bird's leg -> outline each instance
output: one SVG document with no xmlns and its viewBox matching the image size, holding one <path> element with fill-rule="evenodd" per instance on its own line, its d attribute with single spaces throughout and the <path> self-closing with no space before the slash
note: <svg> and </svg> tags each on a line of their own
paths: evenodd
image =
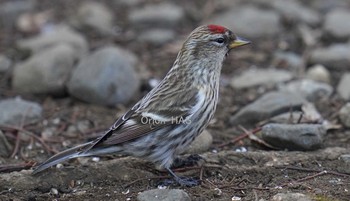
<svg viewBox="0 0 350 201">
<path fill-rule="evenodd" d="M 202 163 L 204 159 L 199 155 L 197 154 L 193 154 L 185 158 L 176 158 L 173 163 L 172 168 L 174 169 L 184 167 L 189 167 L 193 166 L 200 165 L 201 161 Z"/>
<path fill-rule="evenodd" d="M 166 169 L 173 177 L 176 182 L 182 186 L 188 186 L 186 187 L 196 186 L 200 184 L 200 181 L 193 178 L 181 177 L 177 176 L 170 168 L 166 168 Z"/>
</svg>

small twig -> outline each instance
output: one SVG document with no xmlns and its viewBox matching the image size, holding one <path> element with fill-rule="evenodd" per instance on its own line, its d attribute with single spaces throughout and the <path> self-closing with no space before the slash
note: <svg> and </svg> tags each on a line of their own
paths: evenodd
<svg viewBox="0 0 350 201">
<path fill-rule="evenodd" d="M 348 174 L 336 172 L 337 171 L 318 170 L 307 168 L 294 167 L 290 166 L 285 166 L 287 167 L 276 167 L 274 168 L 283 169 L 288 169 L 301 171 L 312 172 L 316 172 L 315 174 L 308 176 L 305 177 L 294 181 L 285 183 L 280 186 L 280 187 L 284 187 L 293 184 L 298 183 L 315 178 L 320 176 L 329 174 L 339 176 L 346 177 L 350 177 L 350 175 Z"/>
<path fill-rule="evenodd" d="M 203 181 L 204 167 L 203 165 L 200 170 L 200 173 L 199 180 Z"/>
<path fill-rule="evenodd" d="M 226 143 L 224 143 L 218 146 L 218 148 L 220 148 L 226 146 L 230 144 L 234 144 L 239 141 L 243 139 L 248 137 L 251 134 L 249 133 L 254 134 L 260 131 L 261 131 L 261 127 L 258 127 L 253 130 L 247 133 L 248 132 L 245 132 L 241 134 L 237 137 Z"/>
<path fill-rule="evenodd" d="M 317 170 L 308 168 L 304 168 L 291 166 L 284 166 L 280 167 L 276 167 L 274 168 L 283 169 L 298 170 L 302 171 L 311 172 L 321 172 L 326 170 L 324 170 Z M 327 170 L 325 171 L 329 174 L 330 174 L 338 176 L 346 177 L 350 177 L 350 174 L 337 172 L 335 171 L 329 171 Z"/>
<path fill-rule="evenodd" d="M 15 146 L 11 155 L 10 158 L 14 158 L 17 154 L 19 149 L 19 147 L 21 140 L 19 131 L 17 129 L 16 135 L 16 139 Z M 23 129 L 23 128 L 27 114 L 31 109 L 32 108 L 28 108 L 23 115 L 21 119 L 21 121 L 19 127 L 19 128 Z"/>
<path fill-rule="evenodd" d="M 41 143 L 48 153 L 49 152 L 54 153 L 54 154 L 58 153 L 58 151 L 50 148 L 45 142 L 45 141 L 33 133 L 29 131 L 22 128 L 11 126 L 0 126 L 1 129 L 12 130 L 23 132 L 23 133 L 28 135 L 32 137 L 40 143 Z"/>
<path fill-rule="evenodd" d="M 297 123 L 298 125 L 301 121 L 303 117 L 304 113 L 302 113 L 304 112 L 300 113 L 300 115 L 297 121 Z"/>
<path fill-rule="evenodd" d="M 308 180 L 315 178 L 319 176 L 325 175 L 329 173 L 326 171 L 323 171 L 319 172 L 315 174 L 308 176 L 305 177 L 294 181 L 285 183 L 279 186 L 282 187 L 289 186 L 289 185 L 298 183 Z"/>
<path fill-rule="evenodd" d="M 18 164 L 1 165 L 0 166 L 0 172 L 5 173 L 16 171 L 19 171 L 24 169 L 28 169 L 34 166 L 36 163 L 32 161 L 29 161 L 29 162 Z"/>
<path fill-rule="evenodd" d="M 263 145 L 266 147 L 270 148 L 271 149 L 276 149 L 277 151 L 277 148 L 276 148 L 271 145 L 267 143 L 263 140 L 259 138 L 249 131 L 243 127 L 244 126 L 239 125 L 239 128 L 243 131 L 248 134 L 248 138 L 253 141 Z"/>
<path fill-rule="evenodd" d="M 20 140 L 20 135 L 18 131 L 16 133 L 16 139 L 15 146 L 11 155 L 10 158 L 14 158 L 16 155 L 18 151 L 21 139 Z"/>
<path fill-rule="evenodd" d="M 259 201 L 259 198 L 255 189 L 252 190 L 252 191 L 254 195 L 255 199 L 255 201 Z"/>
</svg>

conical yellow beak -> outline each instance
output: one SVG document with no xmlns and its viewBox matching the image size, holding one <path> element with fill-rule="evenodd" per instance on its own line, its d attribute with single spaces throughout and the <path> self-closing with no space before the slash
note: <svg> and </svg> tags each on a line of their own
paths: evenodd
<svg viewBox="0 0 350 201">
<path fill-rule="evenodd" d="M 232 49 L 237 47 L 246 45 L 251 43 L 251 42 L 245 39 L 239 37 L 235 37 L 237 38 L 230 44 L 229 43 L 229 48 Z"/>
</svg>

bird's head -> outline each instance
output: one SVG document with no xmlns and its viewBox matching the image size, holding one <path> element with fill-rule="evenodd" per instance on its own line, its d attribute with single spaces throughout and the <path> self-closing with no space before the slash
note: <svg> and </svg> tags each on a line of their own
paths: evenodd
<svg viewBox="0 0 350 201">
<path fill-rule="evenodd" d="M 174 78 L 176 81 L 180 78 L 195 80 L 204 84 L 210 82 L 219 78 L 223 61 L 231 49 L 251 43 L 250 42 L 237 36 L 230 30 L 222 26 L 216 25 L 205 25 L 197 28 L 190 34 L 184 43 L 171 70 L 167 73 L 166 79 Z"/>
<path fill-rule="evenodd" d="M 216 25 L 207 25 L 201 26 L 195 29 L 189 36 L 185 42 L 183 46 L 181 51 L 184 55 L 181 55 L 184 60 L 188 59 L 192 61 L 200 61 L 200 63 L 206 63 L 212 66 L 220 65 L 231 49 L 245 45 L 249 44 L 250 42 L 244 39 L 237 36 L 230 30 L 222 26 Z"/>
<path fill-rule="evenodd" d="M 212 59 L 212 60 L 216 58 L 220 60 L 223 60 L 230 50 L 237 47 L 249 44 L 250 42 L 244 39 L 237 36 L 230 30 L 222 26 L 210 24 L 211 25 L 207 25 L 201 26 L 194 30 L 189 36 L 184 44 L 183 49 L 189 50 L 194 57 L 198 59 L 202 59 L 207 58 Z"/>
</svg>

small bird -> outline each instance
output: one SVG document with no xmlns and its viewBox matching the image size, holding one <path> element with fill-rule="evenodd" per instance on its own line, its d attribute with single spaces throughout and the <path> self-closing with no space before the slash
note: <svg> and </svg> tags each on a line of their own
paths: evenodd
<svg viewBox="0 0 350 201">
<path fill-rule="evenodd" d="M 170 169 L 176 156 L 182 152 L 205 128 L 213 116 L 218 102 L 219 82 L 222 64 L 231 49 L 251 43 L 237 36 L 227 28 L 217 25 L 205 25 L 197 28 L 191 33 L 184 43 L 172 67 L 162 81 L 113 124 L 102 136 L 93 141 L 69 149 L 55 155 L 37 167 L 32 173 L 35 174 L 66 160 L 79 157 L 117 153 L 143 158 L 154 163 L 158 168 L 165 169 L 170 173 L 177 183 L 183 186 L 190 186 L 197 185 L 198 181 L 178 176 Z"/>
</svg>

